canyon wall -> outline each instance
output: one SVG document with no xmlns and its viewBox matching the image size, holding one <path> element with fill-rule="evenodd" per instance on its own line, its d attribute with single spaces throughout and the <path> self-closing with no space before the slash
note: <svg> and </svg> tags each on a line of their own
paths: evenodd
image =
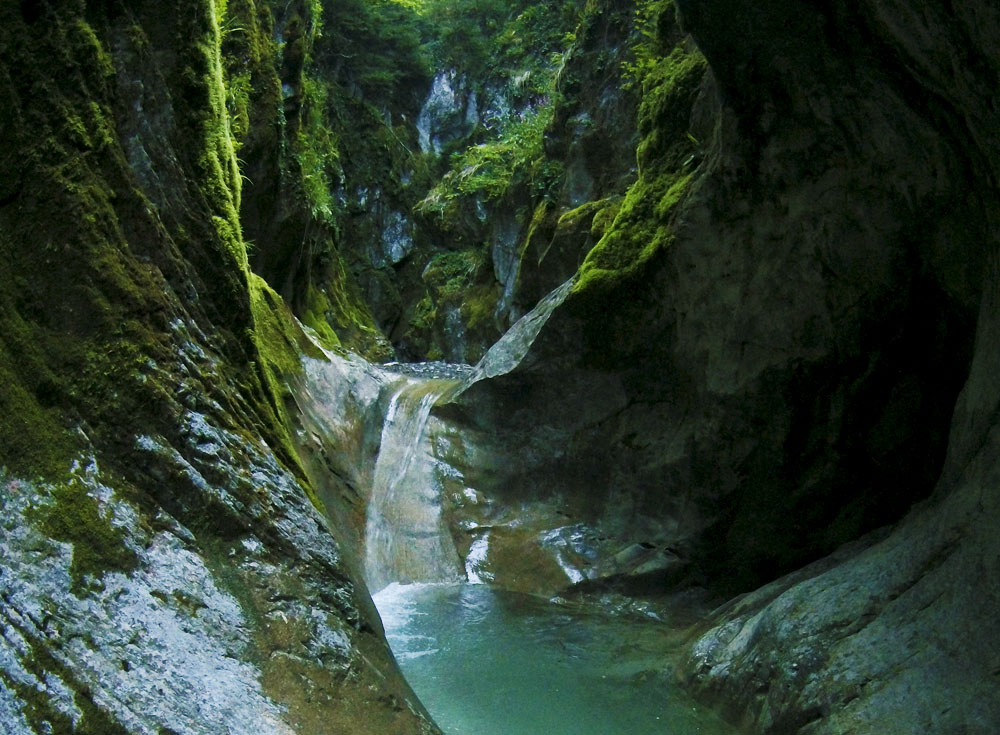
<svg viewBox="0 0 1000 735">
<path fill-rule="evenodd" d="M 418 202 L 452 163 L 434 158 L 449 144 L 420 113 L 449 87 L 466 122 L 494 97 L 487 83 L 427 66 L 406 5 L 302 2 L 21 2 L 0 8 L 0 381 L 0 526 L 0 717 L 15 733 L 232 732 L 435 732 L 393 664 L 359 570 L 365 494 L 378 441 L 371 415 L 380 399 L 365 370 L 325 373 L 323 348 L 467 358 L 480 354 L 505 325 L 580 266 L 574 288 L 517 370 L 474 386 L 431 419 L 473 499 L 520 512 L 531 502 L 570 531 L 550 543 L 572 551 L 578 522 L 608 534 L 597 542 L 659 559 L 648 574 L 606 576 L 596 587 L 655 594 L 696 589 L 721 604 L 692 634 L 676 676 L 754 732 L 996 732 L 1000 539 L 997 533 L 998 222 L 1000 17 L 986 0 L 750 4 L 733 0 L 588 1 L 575 34 L 506 81 L 524 93 L 509 136 L 477 138 L 460 124 L 451 144 L 478 143 L 518 185 L 496 190 L 496 174 Z M 527 569 L 519 536 L 504 551 L 527 589 L 553 591 L 572 581 L 560 565 Z M 339 445 L 313 448 L 329 412 L 358 414 Z M 515 28 L 561 39 L 563 19 L 508 16 Z M 303 389 L 328 382 L 328 404 Z M 426 242 L 408 241 L 422 215 Z M 282 297 L 311 329 L 298 328 Z"/>
<path fill-rule="evenodd" d="M 731 716 L 759 732 L 992 732 L 997 726 L 997 629 L 990 611 L 1000 590 L 993 513 L 998 498 L 993 418 L 996 395 L 995 315 L 998 163 L 996 89 L 1000 24 L 996 8 L 974 0 L 944 7 L 909 0 L 890 4 L 698 2 L 658 3 L 659 74 L 648 76 L 640 112 L 639 174 L 618 214 L 581 267 L 579 282 L 518 372 L 471 389 L 458 413 L 504 458 L 483 481 L 501 498 L 547 497 L 673 558 L 670 574 L 650 579 L 647 592 L 702 587 L 731 599 L 693 640 L 678 674 L 694 691 L 727 707 Z"/>
<path fill-rule="evenodd" d="M 214 2 L 47 3 L 28 0 L 0 7 L 0 86 L 4 101 L 0 153 L 0 467 L 0 720 L 8 733 L 246 733 L 437 732 L 397 671 L 364 585 L 327 519 L 288 434 L 286 382 L 299 371 L 299 351 L 322 355 L 293 323 L 281 299 L 250 271 L 239 218 L 241 185 L 220 51 L 222 8 Z"/>
</svg>

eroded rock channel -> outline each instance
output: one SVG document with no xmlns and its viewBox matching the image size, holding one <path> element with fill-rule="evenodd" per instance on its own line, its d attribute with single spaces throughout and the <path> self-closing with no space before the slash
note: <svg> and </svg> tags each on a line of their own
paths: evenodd
<svg viewBox="0 0 1000 735">
<path fill-rule="evenodd" d="M 695 606 L 630 600 L 620 595 L 584 596 L 578 583 L 659 576 L 672 565 L 672 554 L 621 535 L 607 536 L 599 518 L 567 524 L 564 504 L 557 496 L 532 504 L 514 504 L 469 483 L 499 459 L 459 421 L 449 419 L 448 406 L 460 406 L 465 390 L 517 369 L 552 313 L 568 296 L 572 280 L 557 289 L 521 318 L 476 366 L 433 363 L 366 365 L 330 355 L 304 390 L 303 399 L 325 404 L 328 419 L 345 415 L 324 401 L 322 374 L 354 370 L 367 375 L 382 396 L 371 405 L 385 411 L 365 502 L 364 575 L 403 673 L 438 724 L 448 733 L 610 733 L 735 733 L 715 712 L 701 708 L 672 681 L 683 632 L 695 617 Z M 336 421 L 312 427 L 319 443 L 334 441 L 351 429 Z"/>
</svg>

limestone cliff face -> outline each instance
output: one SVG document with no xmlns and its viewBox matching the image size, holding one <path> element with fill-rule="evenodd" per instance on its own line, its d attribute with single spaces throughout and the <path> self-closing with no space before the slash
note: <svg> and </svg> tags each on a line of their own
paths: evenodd
<svg viewBox="0 0 1000 735">
<path fill-rule="evenodd" d="M 992 432 L 996 354 L 992 341 L 997 233 L 998 114 L 992 98 L 1000 65 L 998 12 L 988 3 L 971 0 L 944 8 L 909 0 L 887 4 L 679 2 L 681 30 L 690 33 L 710 68 L 703 76 L 666 2 L 658 26 L 661 58 L 674 62 L 649 80 L 640 117 L 639 176 L 615 220 L 585 262 L 575 292 L 544 330 L 533 355 L 519 371 L 465 395 L 469 415 L 499 431 L 507 469 L 492 479 L 499 494 L 574 497 L 594 516 L 680 557 L 668 584 L 696 582 L 723 593 L 746 592 L 888 524 L 900 524 L 719 610 L 713 629 L 694 644 L 681 676 L 704 695 L 733 703 L 731 714 L 765 732 L 988 732 L 996 729 L 996 625 L 988 610 L 997 595 L 997 535 L 989 520 L 997 499 Z"/>
<path fill-rule="evenodd" d="M 63 733 L 346 732 L 434 732 L 392 662 L 370 599 L 324 517 L 308 499 L 312 489 L 285 429 L 285 398 L 277 376 L 298 371 L 297 349 L 309 347 L 272 291 L 250 273 L 239 220 L 240 186 L 220 50 L 219 7 L 213 2 L 138 3 L 26 2 L 0 8 L 0 90 L 5 100 L 0 132 L 0 505 L 0 720 L 10 733 Z"/>
<path fill-rule="evenodd" d="M 1000 149 L 988 131 L 1000 121 L 990 91 L 997 81 L 1000 14 L 990 3 L 962 2 L 949 10 L 912 1 L 810 11 L 797 5 L 761 13 L 727 3 L 682 4 L 685 22 L 714 66 L 724 103 L 734 112 L 740 133 L 760 136 L 744 159 L 765 183 L 778 161 L 805 166 L 794 188 L 809 195 L 811 223 L 831 230 L 831 215 L 851 228 L 832 241 L 800 230 L 797 239 L 816 248 L 828 305 L 842 283 L 861 298 L 832 311 L 834 332 L 861 346 L 869 365 L 863 378 L 840 373 L 861 389 L 853 414 L 862 419 L 849 481 L 865 485 L 864 515 L 874 520 L 935 489 L 888 537 L 783 579 L 718 612 L 714 629 L 694 643 L 685 674 L 696 689 L 721 693 L 761 732 L 993 732 L 1000 721 L 996 692 L 999 655 L 996 618 L 990 611 L 1000 593 L 997 562 L 1000 538 L 991 522 L 998 502 L 995 408 L 997 402 L 996 293 L 996 186 Z M 804 342 L 803 315 L 782 321 L 796 325 L 795 342 Z M 779 39 L 766 54 L 754 38 Z M 751 30 L 736 40 L 728 29 L 742 24 Z M 721 25 L 714 13 L 724 13 L 734 24 Z M 864 396 L 868 380 L 877 393 Z M 956 405 L 952 392 L 964 383 Z M 754 237 L 773 231 L 754 227 Z M 846 492 L 833 484 L 841 503 Z M 835 442 L 845 459 L 852 455 Z"/>
</svg>

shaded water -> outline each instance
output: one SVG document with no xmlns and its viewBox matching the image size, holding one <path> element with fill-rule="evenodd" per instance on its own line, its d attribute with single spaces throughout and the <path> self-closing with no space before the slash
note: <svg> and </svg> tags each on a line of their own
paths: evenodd
<svg viewBox="0 0 1000 735">
<path fill-rule="evenodd" d="M 669 674 L 662 672 L 665 643 L 662 622 L 625 620 L 556 605 L 537 598 L 500 591 L 483 585 L 392 585 L 375 596 L 389 641 L 409 683 L 446 734 L 479 735 L 730 735 L 735 732 L 712 714 L 696 707 L 690 699 L 671 685 Z"/>
<path fill-rule="evenodd" d="M 387 636 L 406 678 L 445 733 L 470 735 L 728 735 L 734 731 L 698 707 L 673 686 L 665 665 L 668 632 L 660 622 L 612 618 L 593 609 L 571 608 L 477 584 L 459 584 L 456 580 L 482 581 L 476 568 L 485 553 L 488 534 L 471 546 L 464 572 L 442 513 L 440 484 L 433 478 L 440 465 L 424 435 L 434 404 L 451 400 L 475 383 L 502 375 L 518 366 L 555 307 L 567 297 L 573 282 L 566 282 L 514 325 L 475 367 L 434 364 L 385 366 L 400 377 L 388 384 L 391 391 L 368 505 L 366 535 L 366 577 L 385 626 Z M 398 584 L 413 581 L 451 584 Z"/>
</svg>

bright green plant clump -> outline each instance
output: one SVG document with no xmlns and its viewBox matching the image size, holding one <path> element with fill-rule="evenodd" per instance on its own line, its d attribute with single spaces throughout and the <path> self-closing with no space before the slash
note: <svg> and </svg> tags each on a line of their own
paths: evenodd
<svg viewBox="0 0 1000 735">
<path fill-rule="evenodd" d="M 543 134 L 552 118 L 552 108 L 547 106 L 536 110 L 531 110 L 507 123 L 497 138 L 468 148 L 453 157 L 451 169 L 418 207 L 419 211 L 443 216 L 452 201 L 463 196 L 487 200 L 500 199 L 516 188 L 527 186 L 535 190 L 544 191 L 552 182 L 553 169 L 543 157 Z"/>
<path fill-rule="evenodd" d="M 460 297 L 464 289 L 470 286 L 481 276 L 485 261 L 482 251 L 474 249 L 457 252 L 445 252 L 435 256 L 424 271 L 422 278 L 431 289 L 432 299 L 436 294 L 439 298 Z"/>
</svg>

